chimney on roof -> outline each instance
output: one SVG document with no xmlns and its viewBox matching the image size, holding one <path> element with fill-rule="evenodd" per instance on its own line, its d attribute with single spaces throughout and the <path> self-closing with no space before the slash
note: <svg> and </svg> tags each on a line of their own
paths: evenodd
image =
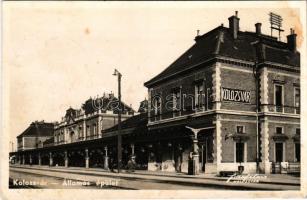
<svg viewBox="0 0 307 200">
<path fill-rule="evenodd" d="M 112 98 L 114 98 L 114 95 L 112 91 L 111 92 L 109 95 L 110 100 Z"/>
<path fill-rule="evenodd" d="M 240 19 L 238 17 L 238 11 L 235 11 L 235 15 L 232 16 L 228 18 L 229 22 L 229 27 L 231 34 L 234 39 L 236 39 L 238 34 L 239 28 L 239 21 Z"/>
<path fill-rule="evenodd" d="M 261 35 L 261 25 L 263 24 L 259 23 L 256 23 L 255 26 L 256 30 L 256 34 L 259 35 Z"/>
<path fill-rule="evenodd" d="M 291 28 L 290 31 L 290 35 L 287 36 L 287 42 L 289 50 L 293 51 L 291 52 L 296 52 L 296 39 L 297 33 L 296 35 L 294 29 Z"/>
<path fill-rule="evenodd" d="M 201 37 L 199 34 L 200 32 L 200 30 L 197 30 L 197 34 L 194 40 L 197 42 Z"/>
</svg>

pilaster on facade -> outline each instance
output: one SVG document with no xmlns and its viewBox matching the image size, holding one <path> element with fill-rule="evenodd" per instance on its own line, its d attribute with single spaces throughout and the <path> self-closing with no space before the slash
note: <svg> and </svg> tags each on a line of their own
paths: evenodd
<svg viewBox="0 0 307 200">
<path fill-rule="evenodd" d="M 212 79 L 213 84 L 212 82 L 213 88 L 212 86 L 213 94 L 212 93 L 215 104 L 215 108 L 213 109 L 219 110 L 221 105 L 221 68 L 221 63 L 216 63 L 214 69 L 213 68 Z"/>
<path fill-rule="evenodd" d="M 269 128 L 268 119 L 265 117 L 263 121 L 261 121 L 261 143 L 260 147 L 261 155 L 261 161 L 262 159 L 261 167 L 262 171 L 266 174 L 268 174 L 270 173 L 270 169 L 269 152 Z"/>
<path fill-rule="evenodd" d="M 88 168 L 89 168 L 89 151 L 87 147 L 85 150 L 85 167 Z"/>
<path fill-rule="evenodd" d="M 260 79 L 260 99 L 261 111 L 266 112 L 268 112 L 268 101 L 269 97 L 268 92 L 269 88 L 268 87 L 268 71 L 266 67 L 264 67 L 261 72 Z"/>
<path fill-rule="evenodd" d="M 221 136 L 222 130 L 222 125 L 218 115 L 216 121 L 215 137 L 217 138 L 215 138 L 216 144 L 215 142 L 216 149 L 215 147 L 216 151 L 216 157 L 217 171 L 219 171 L 219 166 L 222 162 L 222 134 Z"/>
</svg>

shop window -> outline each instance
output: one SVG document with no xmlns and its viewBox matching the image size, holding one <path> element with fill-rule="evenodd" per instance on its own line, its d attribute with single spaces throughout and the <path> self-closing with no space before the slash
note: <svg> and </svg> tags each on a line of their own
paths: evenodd
<svg viewBox="0 0 307 200">
<path fill-rule="evenodd" d="M 275 111 L 278 112 L 283 112 L 283 86 L 281 85 L 275 85 Z"/>
<path fill-rule="evenodd" d="M 240 142 L 237 142 L 236 145 L 236 157 L 235 161 L 238 162 L 244 162 L 244 143 Z"/>
<path fill-rule="evenodd" d="M 283 128 L 281 127 L 276 127 L 276 134 L 283 134 Z"/>
</svg>

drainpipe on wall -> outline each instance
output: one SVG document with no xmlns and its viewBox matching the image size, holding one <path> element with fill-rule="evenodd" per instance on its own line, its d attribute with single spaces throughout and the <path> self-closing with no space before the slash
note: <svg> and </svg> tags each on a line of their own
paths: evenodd
<svg viewBox="0 0 307 200">
<path fill-rule="evenodd" d="M 256 107 L 256 173 L 258 173 L 260 172 L 260 168 L 259 164 L 260 160 L 260 144 L 259 127 L 259 119 L 258 115 L 259 109 L 259 76 L 258 67 L 259 69 L 258 63 L 257 46 L 260 42 L 261 41 L 256 41 L 253 45 L 255 48 L 255 61 L 253 69 L 253 73 L 255 80 L 255 84 L 256 88 L 255 89 Z"/>
</svg>

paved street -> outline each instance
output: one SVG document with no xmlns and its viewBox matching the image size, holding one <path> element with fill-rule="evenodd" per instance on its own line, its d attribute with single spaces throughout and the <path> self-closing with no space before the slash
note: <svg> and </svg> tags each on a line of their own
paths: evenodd
<svg viewBox="0 0 307 200">
<path fill-rule="evenodd" d="M 35 181 L 40 182 L 38 181 L 44 180 L 47 184 L 34 187 L 27 186 L 26 188 L 55 188 L 59 189 L 74 188 L 74 189 L 79 188 L 109 189 L 168 189 L 207 189 L 212 189 L 212 187 L 203 187 L 202 185 L 196 186 L 182 184 L 177 184 L 166 181 L 155 180 L 141 179 L 136 178 L 136 179 L 125 177 L 125 178 L 118 176 L 104 176 L 93 174 L 89 174 L 70 172 L 65 172 L 62 170 L 47 170 L 30 169 L 14 168 L 10 170 L 10 177 L 12 180 L 16 179 L 20 180 Z M 78 182 L 76 181 L 90 182 L 89 186 L 71 185 L 65 184 L 65 180 L 69 184 L 69 181 Z M 116 173 L 111 175 L 117 175 Z M 222 189 L 221 187 L 216 189 Z"/>
<path fill-rule="evenodd" d="M 137 171 L 133 173 L 129 173 L 125 172 L 121 173 L 113 173 L 100 169 L 91 168 L 89 169 L 73 167 L 69 168 L 59 167 L 37 166 L 23 166 L 18 165 L 14 166 L 10 166 L 10 188 L 76 188 L 103 189 L 172 189 L 176 190 L 181 189 L 189 189 L 187 190 L 199 189 L 203 190 L 210 189 L 219 190 L 223 189 L 240 190 L 299 190 L 300 178 L 287 175 L 271 175 L 257 183 L 227 182 L 228 178 L 218 177 L 211 175 L 207 175 L 191 176 L 182 174 L 170 173 L 163 173 L 143 171 Z M 29 183 L 30 181 L 36 185 L 34 185 Z"/>
</svg>

